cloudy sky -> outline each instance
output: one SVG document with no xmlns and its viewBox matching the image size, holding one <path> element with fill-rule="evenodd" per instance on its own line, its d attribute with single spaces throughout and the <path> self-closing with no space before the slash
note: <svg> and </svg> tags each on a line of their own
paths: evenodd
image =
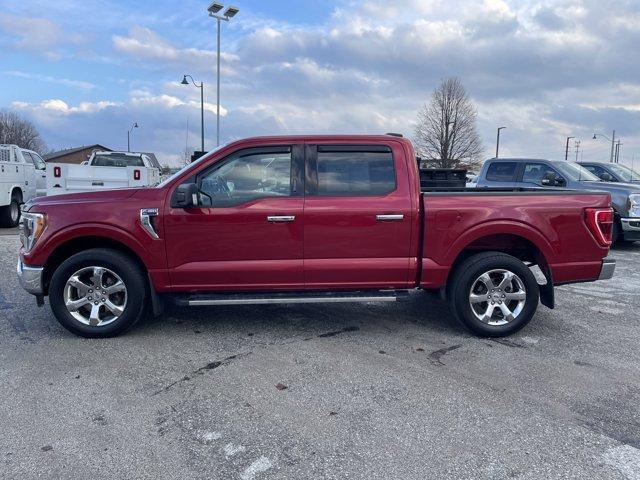
<svg viewBox="0 0 640 480">
<path fill-rule="evenodd" d="M 400 132 L 411 137 L 417 112 L 443 77 L 459 76 L 478 106 L 480 132 L 486 146 L 486 156 L 494 155 L 496 126 L 504 126 L 501 155 L 562 158 L 567 135 L 580 138 L 582 159 L 609 160 L 610 145 L 605 139 L 591 140 L 594 130 L 610 136 L 614 128 L 622 141 L 621 156 L 623 163 L 640 162 L 640 1 L 554 0 L 541 1 L 523 0 L 341 0 L 233 0 L 242 12 L 222 28 L 222 141 L 270 133 L 371 133 Z M 205 82 L 206 148 L 215 146 L 215 22 L 206 15 L 207 0 L 155 1 L 73 0 L 0 0 L 0 108 L 15 109 L 36 122 L 51 150 L 98 142 L 115 149 L 126 148 L 126 131 L 134 121 L 141 125 L 132 135 L 132 149 L 156 152 L 163 162 L 176 164 L 186 145 L 199 146 L 199 89 L 179 84 L 185 72 Z"/>
</svg>

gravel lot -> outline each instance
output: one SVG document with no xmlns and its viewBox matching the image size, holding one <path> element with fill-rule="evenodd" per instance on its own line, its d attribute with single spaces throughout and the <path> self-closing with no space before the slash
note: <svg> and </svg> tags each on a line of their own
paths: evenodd
<svg viewBox="0 0 640 480">
<path fill-rule="evenodd" d="M 164 319 L 145 321 L 124 337 L 107 340 L 85 340 L 69 334 L 54 320 L 48 307 L 38 309 L 33 298 L 20 289 L 14 272 L 19 240 L 14 232 L 0 232 L 0 470 L 0 478 L 95 478 L 294 479 L 557 478 L 640 479 L 640 245 L 613 251 L 619 263 L 616 278 L 607 282 L 561 287 L 557 293 L 558 307 L 554 312 L 542 307 L 531 325 L 516 336 L 496 341 L 474 338 L 449 321 L 447 308 L 433 296 L 421 293 L 402 304 L 188 308 L 172 308 Z"/>
</svg>

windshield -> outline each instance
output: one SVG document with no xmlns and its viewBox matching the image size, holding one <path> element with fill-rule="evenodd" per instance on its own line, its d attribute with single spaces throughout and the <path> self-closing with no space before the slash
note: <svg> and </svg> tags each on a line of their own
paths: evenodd
<svg viewBox="0 0 640 480">
<path fill-rule="evenodd" d="M 640 174 L 629 168 L 625 166 L 616 164 L 612 164 L 607 167 L 611 170 L 624 181 L 640 181 Z"/>
<path fill-rule="evenodd" d="M 144 167 L 144 163 L 142 157 L 122 154 L 96 154 L 91 163 L 92 166 L 115 167 Z"/>
<path fill-rule="evenodd" d="M 227 146 L 227 144 L 224 144 L 208 152 L 197 160 L 195 162 L 184 165 L 182 168 L 167 178 L 158 185 L 157 184 L 157 188 L 162 188 L 172 181 L 176 178 L 180 176 L 188 170 L 192 169 L 196 167 L 201 164 L 204 160 L 210 158 L 212 154 L 216 153 L 218 151 Z"/>
<path fill-rule="evenodd" d="M 597 182 L 602 180 L 596 176 L 583 167 L 574 163 L 557 162 L 553 164 L 557 169 L 571 181 L 593 181 Z"/>
</svg>

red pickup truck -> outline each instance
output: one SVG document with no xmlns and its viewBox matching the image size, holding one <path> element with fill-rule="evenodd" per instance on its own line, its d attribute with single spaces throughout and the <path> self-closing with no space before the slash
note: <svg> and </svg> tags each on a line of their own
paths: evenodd
<svg viewBox="0 0 640 480">
<path fill-rule="evenodd" d="M 452 314 L 474 333 L 484 336 L 504 336 L 519 330 L 531 320 L 540 302 L 553 309 L 555 285 L 612 278 L 615 262 L 607 258 L 611 241 L 613 215 L 607 193 L 561 190 L 496 189 L 444 191 L 422 191 L 413 144 L 397 135 L 370 136 L 290 136 L 254 138 L 234 142 L 206 155 L 154 188 L 114 190 L 36 198 L 23 206 L 22 245 L 18 267 L 21 284 L 42 303 L 47 294 L 56 319 L 71 332 L 88 337 L 106 337 L 122 333 L 149 311 L 159 315 L 167 298 L 190 306 L 281 303 L 397 301 L 414 289 L 437 290 L 450 302 Z"/>
</svg>

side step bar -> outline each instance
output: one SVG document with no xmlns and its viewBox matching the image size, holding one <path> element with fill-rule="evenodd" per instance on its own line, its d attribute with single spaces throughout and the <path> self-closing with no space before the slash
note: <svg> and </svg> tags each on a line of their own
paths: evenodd
<svg viewBox="0 0 640 480">
<path fill-rule="evenodd" d="M 396 302 L 408 297 L 408 291 L 404 290 L 400 291 L 368 291 L 346 292 L 290 292 L 268 293 L 251 293 L 239 294 L 235 293 L 225 294 L 216 294 L 180 295 L 175 297 L 176 304 L 184 306 L 208 306 L 241 305 L 288 304 L 335 303 L 389 302 Z"/>
</svg>

